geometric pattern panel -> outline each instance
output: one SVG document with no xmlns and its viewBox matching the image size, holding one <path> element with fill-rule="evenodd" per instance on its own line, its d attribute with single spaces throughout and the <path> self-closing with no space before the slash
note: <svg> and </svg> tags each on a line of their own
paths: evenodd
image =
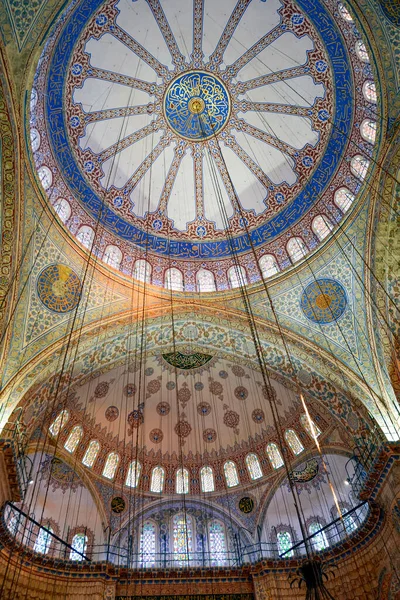
<svg viewBox="0 0 400 600">
<path fill-rule="evenodd" d="M 317 279 L 309 284 L 305 289 L 301 297 L 301 308 L 305 316 L 310 320 L 316 323 L 325 324 L 338 320 L 343 314 L 347 305 L 347 299 L 345 290 L 341 284 L 337 281 L 332 279 L 325 278 L 323 279 Z"/>
</svg>

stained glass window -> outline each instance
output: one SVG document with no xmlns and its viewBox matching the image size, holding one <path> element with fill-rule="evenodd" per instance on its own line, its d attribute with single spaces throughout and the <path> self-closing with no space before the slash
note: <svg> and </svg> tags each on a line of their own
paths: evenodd
<svg viewBox="0 0 400 600">
<path fill-rule="evenodd" d="M 316 236 L 321 241 L 328 236 L 330 232 L 333 228 L 332 224 L 322 215 L 318 215 L 313 219 L 312 224 L 312 229 Z"/>
<path fill-rule="evenodd" d="M 57 214 L 62 222 L 66 223 L 70 217 L 72 212 L 71 207 L 69 203 L 66 199 L 62 198 L 58 198 L 55 203 L 54 205 L 54 209 Z"/>
<path fill-rule="evenodd" d="M 33 550 L 42 554 L 47 554 L 50 548 L 52 538 L 51 534 L 53 531 L 51 527 L 46 528 L 40 527 L 37 537 L 34 544 Z"/>
<path fill-rule="evenodd" d="M 115 268 L 119 268 L 123 256 L 121 250 L 117 246 L 113 245 L 108 245 L 104 252 L 103 261 L 107 264 Z"/>
<path fill-rule="evenodd" d="M 191 516 L 186 514 L 178 514 L 173 517 L 173 551 L 175 560 L 182 566 L 190 559 L 190 556 L 193 551 L 193 525 Z"/>
<path fill-rule="evenodd" d="M 85 466 L 90 467 L 92 467 L 95 461 L 97 456 L 100 449 L 100 445 L 98 441 L 94 440 L 92 440 L 89 444 L 87 448 L 84 456 L 82 462 Z"/>
<path fill-rule="evenodd" d="M 319 522 L 315 521 L 315 522 L 311 523 L 309 527 L 309 531 L 310 535 L 316 534 L 311 540 L 312 545 L 315 551 L 322 551 L 328 547 L 328 542 L 324 531 L 320 531 L 322 526 Z"/>
<path fill-rule="evenodd" d="M 318 437 L 321 433 L 321 431 L 315 422 L 311 419 L 312 428 L 306 414 L 302 414 L 300 418 L 301 423 L 303 427 L 311 438 L 315 440 L 315 436 Z"/>
<path fill-rule="evenodd" d="M 228 487 L 234 487 L 239 484 L 239 480 L 238 475 L 236 464 L 232 461 L 227 461 L 224 465 L 224 472 L 226 480 L 227 486 Z"/>
<path fill-rule="evenodd" d="M 280 555 L 285 554 L 285 558 L 292 557 L 294 553 L 291 549 L 293 545 L 291 533 L 287 531 L 278 532 L 277 537 L 278 551 Z"/>
<path fill-rule="evenodd" d="M 238 265 L 233 265 L 228 271 L 228 279 L 232 288 L 237 288 L 245 285 L 248 283 L 246 271 L 243 267 Z"/>
<path fill-rule="evenodd" d="M 360 40 L 358 40 L 355 47 L 356 53 L 358 57 L 362 62 L 369 63 L 370 61 L 369 56 L 367 52 L 365 44 Z"/>
<path fill-rule="evenodd" d="M 274 443 L 269 443 L 266 448 L 267 454 L 272 465 L 274 469 L 278 469 L 279 468 L 284 464 L 281 453 L 280 452 L 276 444 Z"/>
<path fill-rule="evenodd" d="M 165 287 L 168 289 L 178 291 L 183 291 L 183 273 L 178 269 L 173 267 L 166 270 L 165 275 Z"/>
<path fill-rule="evenodd" d="M 93 229 L 91 227 L 87 226 L 81 226 L 76 236 L 79 242 L 84 246 L 89 249 L 92 247 L 94 239 L 95 233 Z"/>
<path fill-rule="evenodd" d="M 189 493 L 189 474 L 187 469 L 185 468 L 181 468 L 176 471 L 176 493 L 179 494 L 185 494 Z"/>
<path fill-rule="evenodd" d="M 249 472 L 250 478 L 253 480 L 261 478 L 263 474 L 262 473 L 261 466 L 257 455 L 253 453 L 249 453 L 246 457 L 245 461 Z"/>
<path fill-rule="evenodd" d="M 141 465 L 139 461 L 133 460 L 130 464 L 128 470 L 125 482 L 125 484 L 129 487 L 135 488 L 137 485 L 140 477 L 141 469 Z"/>
<path fill-rule="evenodd" d="M 209 525 L 209 547 L 211 563 L 212 565 L 221 566 L 226 564 L 227 553 L 227 549 L 225 528 L 223 524 L 216 520 L 212 520 Z"/>
<path fill-rule="evenodd" d="M 138 280 L 146 283 L 150 283 L 151 277 L 151 266 L 146 260 L 142 259 L 137 259 L 134 266 L 133 277 Z"/>
<path fill-rule="evenodd" d="M 156 493 L 161 493 L 163 490 L 164 480 L 165 476 L 165 472 L 164 468 L 160 466 L 153 467 L 151 479 L 150 491 Z"/>
<path fill-rule="evenodd" d="M 65 426 L 69 419 L 69 411 L 67 410 L 62 410 L 50 426 L 49 431 L 52 436 L 57 436 L 63 427 Z"/>
<path fill-rule="evenodd" d="M 370 163 L 366 158 L 360 155 L 355 155 L 351 160 L 350 166 L 352 171 L 354 175 L 360 179 L 364 179 L 368 170 Z"/>
<path fill-rule="evenodd" d="M 377 97 L 376 86 L 374 82 L 372 81 L 366 81 L 363 86 L 363 94 L 367 101 L 376 104 L 377 102 Z"/>
<path fill-rule="evenodd" d="M 344 5 L 344 4 L 340 2 L 338 5 L 338 8 L 340 13 L 344 20 L 345 20 L 352 23 L 353 19 L 351 15 L 347 9 Z"/>
<path fill-rule="evenodd" d="M 375 144 L 377 126 L 376 122 L 370 119 L 366 119 L 361 123 L 360 130 L 361 134 L 363 138 L 364 139 L 372 144 Z"/>
<path fill-rule="evenodd" d="M 72 548 L 70 552 L 70 560 L 77 561 L 83 561 L 82 553 L 84 555 L 86 551 L 88 538 L 84 533 L 78 533 L 73 536 L 71 544 Z"/>
<path fill-rule="evenodd" d="M 145 521 L 143 524 L 140 537 L 140 563 L 142 567 L 151 567 L 155 565 L 156 553 L 156 527 L 153 521 Z"/>
<path fill-rule="evenodd" d="M 81 438 L 83 434 L 83 430 L 81 426 L 77 425 L 72 428 L 72 429 L 64 445 L 64 447 L 68 452 L 73 453 L 78 445 Z"/>
<path fill-rule="evenodd" d="M 343 213 L 347 212 L 354 200 L 354 196 L 347 188 L 343 187 L 338 189 L 335 193 L 334 198 L 334 202 Z"/>
<path fill-rule="evenodd" d="M 214 482 L 214 477 L 212 468 L 209 466 L 203 466 L 200 471 L 201 485 L 201 487 L 203 492 L 210 492 L 214 491 L 215 487 Z"/>
<path fill-rule="evenodd" d="M 216 287 L 214 275 L 212 272 L 205 269 L 200 269 L 196 274 L 196 279 L 197 287 L 198 291 L 203 292 L 211 292 L 216 290 Z"/>
<path fill-rule="evenodd" d="M 289 239 L 287 243 L 287 251 L 289 256 L 293 262 L 295 262 L 306 256 L 307 252 L 307 248 L 303 240 L 299 237 L 294 237 Z"/>
<path fill-rule="evenodd" d="M 119 461 L 119 456 L 116 452 L 111 452 L 107 457 L 105 465 L 103 471 L 103 476 L 109 479 L 113 479 L 114 478 Z"/>
<path fill-rule="evenodd" d="M 269 254 L 262 256 L 259 260 L 259 265 L 262 272 L 263 277 L 266 278 L 270 277 L 279 271 L 279 266 L 278 268 L 277 262 L 274 256 Z"/>
<path fill-rule="evenodd" d="M 285 439 L 291 449 L 295 455 L 297 455 L 301 453 L 304 449 L 304 447 L 301 442 L 296 432 L 295 431 L 290 429 L 285 432 Z"/>
</svg>

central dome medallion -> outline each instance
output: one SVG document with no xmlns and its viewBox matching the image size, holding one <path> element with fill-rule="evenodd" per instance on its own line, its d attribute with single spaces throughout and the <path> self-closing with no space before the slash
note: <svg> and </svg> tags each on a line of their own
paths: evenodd
<svg viewBox="0 0 400 600">
<path fill-rule="evenodd" d="M 167 88 L 164 100 L 164 111 L 167 122 L 174 132 L 183 138 L 189 140 L 201 141 L 211 138 L 221 131 L 228 121 L 230 113 L 230 100 L 228 92 L 223 83 L 215 76 L 204 71 L 191 71 L 176 78 Z"/>
</svg>

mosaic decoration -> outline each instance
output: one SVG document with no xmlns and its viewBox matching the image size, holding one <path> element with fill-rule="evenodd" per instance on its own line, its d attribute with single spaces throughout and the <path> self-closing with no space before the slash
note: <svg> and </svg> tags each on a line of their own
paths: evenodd
<svg viewBox="0 0 400 600">
<path fill-rule="evenodd" d="M 339 282 L 332 279 L 325 278 L 314 281 L 307 286 L 302 294 L 300 302 L 303 313 L 311 322 L 322 324 L 327 324 L 337 320 L 342 316 L 345 311 L 347 304 L 347 298 L 345 290 Z"/>
<path fill-rule="evenodd" d="M 215 430 L 210 428 L 203 431 L 203 440 L 207 443 L 212 443 L 216 441 L 217 435 Z"/>
<path fill-rule="evenodd" d="M 306 483 L 311 481 L 318 475 L 319 469 L 319 465 L 317 459 L 312 459 L 307 461 L 303 469 L 297 470 L 293 470 L 290 475 L 291 479 L 293 483 Z"/>
<path fill-rule="evenodd" d="M 395 26 L 400 27 L 400 12 L 398 0 L 378 0 L 385 15 Z"/>
<path fill-rule="evenodd" d="M 210 414 L 212 409 L 210 404 L 206 402 L 200 402 L 197 407 L 197 411 L 199 415 L 206 416 Z"/>
<path fill-rule="evenodd" d="M 183 74 L 170 83 L 166 91 L 164 101 L 164 111 L 167 123 L 182 138 L 192 140 L 205 140 L 214 136 L 220 132 L 228 121 L 230 112 L 230 99 L 225 85 L 216 76 L 206 72 L 198 71 Z"/>
<path fill-rule="evenodd" d="M 169 403 L 165 402 L 161 402 L 157 405 L 156 409 L 157 413 L 161 416 L 165 416 L 169 414 L 170 410 L 170 406 Z"/>
<path fill-rule="evenodd" d="M 245 514 L 248 514 L 252 512 L 254 508 L 254 500 L 251 498 L 246 496 L 246 497 L 241 498 L 238 505 L 241 512 Z"/>
<path fill-rule="evenodd" d="M 105 413 L 105 417 L 107 421 L 112 422 L 116 420 L 118 418 L 119 414 L 119 409 L 115 406 L 110 406 L 106 409 Z"/>
<path fill-rule="evenodd" d="M 83 483 L 73 469 L 68 465 L 58 458 L 47 455 L 41 464 L 40 471 L 41 479 L 48 479 L 53 491 L 60 489 L 64 494 L 68 489 L 75 493 L 78 488 L 83 486 Z"/>
<path fill-rule="evenodd" d="M 154 429 L 150 431 L 149 436 L 150 441 L 154 443 L 154 444 L 158 444 L 162 442 L 164 436 L 162 430 L 158 429 Z"/>
<path fill-rule="evenodd" d="M 71 311 L 78 305 L 81 294 L 81 281 L 75 272 L 68 266 L 61 264 L 55 264 L 47 267 L 40 273 L 37 282 L 37 293 L 42 303 L 50 310 L 57 313 L 65 313 Z"/>
<path fill-rule="evenodd" d="M 115 514 L 119 514 L 123 513 L 126 507 L 126 503 L 124 499 L 119 496 L 115 496 L 111 501 L 111 509 Z"/>
<path fill-rule="evenodd" d="M 210 361 L 213 357 L 208 354 L 198 353 L 188 354 L 184 354 L 180 352 L 174 352 L 170 353 L 162 354 L 162 358 L 170 365 L 176 368 L 184 370 L 189 370 L 202 367 Z"/>
</svg>

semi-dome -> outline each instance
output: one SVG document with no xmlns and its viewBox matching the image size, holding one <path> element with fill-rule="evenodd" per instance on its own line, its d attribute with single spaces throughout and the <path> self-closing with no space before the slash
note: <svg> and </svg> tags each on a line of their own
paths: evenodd
<svg viewBox="0 0 400 600">
<path fill-rule="evenodd" d="M 376 91 L 368 55 L 350 14 L 335 2 L 300 0 L 246 1 L 237 6 L 233 0 L 205 1 L 203 6 L 175 0 L 167 2 L 137 0 L 133 2 L 97 1 L 70 5 L 44 51 L 37 70 L 31 100 L 31 140 L 38 176 L 52 206 L 79 241 L 112 267 L 138 279 L 183 291 L 207 291 L 222 290 L 268 277 L 299 260 L 329 236 L 351 206 L 367 174 L 377 130 L 373 115 Z"/>
</svg>

